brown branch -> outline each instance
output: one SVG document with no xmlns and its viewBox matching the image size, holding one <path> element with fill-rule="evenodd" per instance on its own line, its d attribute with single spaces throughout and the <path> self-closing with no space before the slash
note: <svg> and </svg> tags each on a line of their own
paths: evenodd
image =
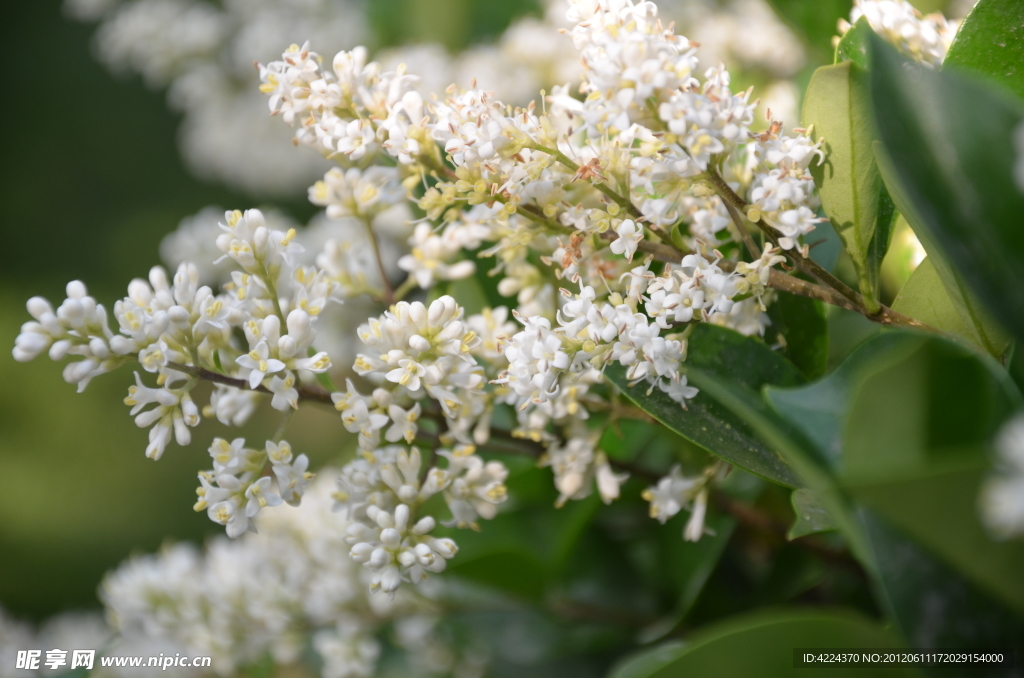
<svg viewBox="0 0 1024 678">
<path fill-rule="evenodd" d="M 825 297 L 803 294 L 859 313 L 873 321 L 885 325 L 907 326 L 936 331 L 927 325 L 880 304 L 877 312 L 872 312 L 863 296 L 848 286 L 813 260 L 794 248 L 782 251 L 801 271 L 817 280 L 846 299 L 850 304 L 836 303 L 834 296 Z M 730 215 L 739 229 L 744 229 L 737 212 L 745 212 L 750 205 L 736 193 L 715 170 L 709 170 L 704 176 L 710 182 L 729 209 Z M 755 223 L 776 247 L 783 234 L 762 219 L 758 219 Z M 786 291 L 799 294 L 795 287 Z M 799 289 L 810 291 L 807 287 Z"/>
<path fill-rule="evenodd" d="M 248 380 L 230 377 L 204 368 L 169 362 L 167 366 L 171 369 L 204 380 L 245 390 L 250 390 Z M 303 386 L 296 386 L 300 400 L 317 402 L 334 405 L 329 392 L 323 389 Z M 273 395 L 272 391 L 261 385 L 252 390 L 260 393 Z"/>
<path fill-rule="evenodd" d="M 761 256 L 761 252 L 757 245 L 746 228 L 743 224 L 735 207 L 728 202 L 724 200 L 722 202 L 731 218 L 735 233 L 742 241 L 746 247 L 748 252 L 752 259 L 756 261 Z"/>
</svg>

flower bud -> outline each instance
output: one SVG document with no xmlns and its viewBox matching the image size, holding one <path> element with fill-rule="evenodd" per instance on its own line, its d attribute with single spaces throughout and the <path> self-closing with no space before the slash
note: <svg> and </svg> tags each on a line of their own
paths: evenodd
<svg viewBox="0 0 1024 678">
<path fill-rule="evenodd" d="M 26 305 L 27 309 L 31 316 L 37 320 L 41 320 L 44 314 L 52 314 L 53 310 L 51 304 L 43 297 L 36 296 L 29 299 Z"/>
<path fill-rule="evenodd" d="M 83 282 L 75 280 L 68 283 L 66 289 L 67 297 L 73 299 L 81 299 L 87 296 L 87 289 Z"/>
</svg>

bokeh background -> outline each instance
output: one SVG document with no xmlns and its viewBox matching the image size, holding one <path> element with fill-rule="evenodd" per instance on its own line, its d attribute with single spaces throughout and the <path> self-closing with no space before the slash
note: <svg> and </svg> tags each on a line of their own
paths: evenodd
<svg viewBox="0 0 1024 678">
<path fill-rule="evenodd" d="M 56 0 L 8 4 L 1 27 L 3 42 L 16 62 L 7 69 L 2 119 L 5 132 L 0 179 L 0 345 L 10 347 L 26 315 L 23 302 L 34 294 L 60 299 L 67 281 L 80 278 L 109 309 L 132 277 L 144 276 L 158 258 L 159 241 L 185 218 L 211 203 L 237 209 L 270 204 L 262 198 L 189 173 L 177 145 L 180 116 L 168 108 L 165 92 L 148 87 L 138 75 L 115 76 L 94 57 L 94 24 L 69 19 Z M 0 605 L 18 617 L 36 621 L 63 610 L 97 607 L 96 588 L 104 573 L 133 552 L 152 551 L 164 540 L 198 540 L 223 530 L 192 510 L 196 470 L 206 465 L 206 449 L 217 427 L 201 426 L 189 448 L 172 447 L 158 463 L 145 458 L 146 432 L 135 427 L 122 400 L 133 375 L 125 370 L 93 380 L 86 394 L 76 394 L 49 360 L 18 365 L 6 348 L 0 355 Z M 498 36 L 516 17 L 541 14 L 540 4 L 526 0 L 374 0 L 366 5 L 373 48 L 432 40 L 453 52 Z M 793 77 L 799 92 L 816 66 L 831 60 L 829 40 L 838 17 L 849 14 L 849 0 L 777 0 L 776 8 L 796 28 L 807 62 Z M 290 428 L 289 439 L 319 466 L 340 452 L 336 415 L 306 407 Z M 859 316 L 839 315 L 832 318 L 832 358 L 837 361 L 875 329 Z M 315 212 L 300 193 L 271 201 L 303 223 Z M 257 437 L 271 432 L 258 418 L 236 435 Z M 926 12 L 946 6 L 941 0 L 923 0 L 913 3 Z"/>
</svg>

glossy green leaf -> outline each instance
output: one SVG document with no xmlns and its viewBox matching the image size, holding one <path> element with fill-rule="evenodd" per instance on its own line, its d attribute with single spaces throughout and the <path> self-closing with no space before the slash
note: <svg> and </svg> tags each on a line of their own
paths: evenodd
<svg viewBox="0 0 1024 678">
<path fill-rule="evenodd" d="M 862 509 L 857 513 L 863 530 L 867 537 L 885 606 L 911 647 L 943 647 L 948 648 L 987 647 L 1014 648 L 1020 657 L 1024 652 L 1024 621 L 967 582 L 963 577 L 868 510 Z M 1005 668 L 986 672 L 982 667 L 974 666 L 968 676 L 1006 676 Z"/>
<path fill-rule="evenodd" d="M 768 0 L 779 15 L 789 26 L 793 28 L 811 50 L 816 63 L 824 63 L 832 57 L 832 38 L 836 34 L 837 19 L 848 17 L 852 6 L 852 0 L 817 0 L 811 3 L 804 0 Z"/>
<path fill-rule="evenodd" d="M 984 339 L 980 336 L 974 326 L 965 322 L 933 264 L 931 258 L 926 258 L 913 273 L 899 293 L 892 306 L 893 310 L 916 319 L 963 341 L 984 350 Z"/>
<path fill-rule="evenodd" d="M 838 473 L 841 469 L 843 450 L 843 434 L 846 429 L 850 398 L 859 385 L 872 374 L 889 368 L 920 348 L 925 339 L 920 335 L 908 332 L 892 332 L 878 335 L 858 348 L 833 372 L 826 378 L 798 389 L 767 388 L 765 392 L 766 399 L 784 418 L 796 426 L 814 446 L 814 463 L 830 473 Z"/>
<path fill-rule="evenodd" d="M 849 400 L 840 482 L 850 499 L 867 507 L 981 589 L 1024 614 L 1024 541 L 994 541 L 980 521 L 978 503 L 981 481 L 989 471 L 988 444 L 1006 419 L 1023 404 L 1020 394 L 1003 369 L 990 359 L 945 339 L 931 338 L 903 360 L 874 373 L 860 383 Z"/>
<path fill-rule="evenodd" d="M 768 307 L 768 313 L 772 323 L 769 329 L 772 337 L 777 337 L 769 343 L 774 343 L 781 336 L 784 342 L 781 352 L 809 379 L 814 379 L 824 375 L 828 361 L 828 322 L 824 303 L 805 297 L 779 292 L 776 300 Z"/>
<path fill-rule="evenodd" d="M 770 436 L 794 465 L 808 488 L 814 491 L 817 500 L 850 543 L 852 551 L 867 567 L 871 567 L 864 537 L 852 512 L 854 508 L 836 481 L 842 467 L 843 439 L 851 394 L 868 375 L 888 368 L 919 348 L 925 338 L 911 332 L 891 332 L 876 336 L 857 349 L 828 377 L 798 389 L 766 388 L 763 396 L 772 408 L 770 414 L 747 413 L 762 435 Z"/>
<path fill-rule="evenodd" d="M 766 678 L 798 675 L 810 678 L 836 675 L 834 666 L 814 666 L 794 670 L 794 648 L 878 647 L 899 648 L 900 640 L 876 622 L 852 613 L 830 611 L 768 610 L 736 617 L 697 631 L 682 645 L 676 642 L 649 650 L 634 656 L 612 671 L 611 678 L 677 678 L 681 676 L 699 676 L 703 678 L 734 678 L 738 676 L 755 676 Z M 920 676 L 919 670 L 905 665 L 889 665 L 870 672 L 874 676 Z"/>
<path fill-rule="evenodd" d="M 1024 295 L 1015 293 L 1024 288 L 1024 193 L 1015 184 L 1012 172 L 1016 158 L 1012 135 L 1024 119 L 1024 103 L 987 84 L 953 71 L 936 72 L 907 63 L 894 49 L 872 36 L 872 64 L 870 76 L 874 115 L 884 150 L 887 185 L 900 211 L 904 213 L 932 257 L 937 246 L 995 318 L 1019 339 L 1024 337 Z M 948 279 L 937 260 L 933 260 L 941 277 Z M 986 349 L 997 355 L 998 346 L 990 342 Z"/>
<path fill-rule="evenodd" d="M 964 20 L 947 54 L 943 67 L 968 70 L 987 76 L 1024 98 L 1024 4 L 1018 0 L 980 0 Z"/>
<path fill-rule="evenodd" d="M 875 231 L 869 244 L 866 259 L 866 268 L 870 277 L 870 282 L 874 289 L 878 289 L 881 283 L 880 278 L 880 272 L 883 261 L 889 250 L 896 227 L 896 223 L 899 216 L 894 202 L 883 181 L 880 185 L 875 223 Z"/>
<path fill-rule="evenodd" d="M 837 529 L 837 525 L 825 507 L 820 497 L 812 490 L 805 488 L 801 488 L 793 491 L 791 498 L 792 505 L 796 518 L 787 535 L 790 540 L 810 534 Z"/>
<path fill-rule="evenodd" d="M 875 137 L 868 98 L 868 76 L 866 70 L 851 61 L 820 68 L 814 73 L 805 96 L 802 118 L 805 127 L 813 127 L 815 137 L 824 136 L 824 163 L 812 163 L 810 169 L 816 183 L 823 206 L 832 226 L 840 236 L 857 272 L 859 287 L 869 301 L 877 304 L 880 262 L 888 247 L 893 215 L 891 203 L 882 201 L 883 184 L 875 161 L 873 145 Z"/>
<path fill-rule="evenodd" d="M 862 68 L 868 68 L 868 35 L 872 30 L 866 17 L 861 17 L 845 34 L 836 46 L 835 59 L 836 64 L 846 61 L 851 61 Z"/>
<path fill-rule="evenodd" d="M 943 338 L 904 331 L 888 331 L 865 343 L 828 378 L 799 389 L 766 388 L 766 399 L 812 443 L 818 474 L 799 468 L 870 573 L 879 581 L 894 615 L 912 645 L 932 647 L 1009 646 L 1008 639 L 1019 639 L 1024 591 L 1024 544 L 993 541 L 978 521 L 979 484 L 989 467 L 985 446 L 1008 415 L 1024 405 L 1024 399 L 1003 369 L 990 358 Z M 789 454 L 798 455 L 803 448 L 796 446 Z"/>
<path fill-rule="evenodd" d="M 646 383 L 630 386 L 624 368 L 617 364 L 608 364 L 603 374 L 619 388 L 638 406 L 680 435 L 731 463 L 772 481 L 795 487 L 798 479 L 787 462 L 756 435 L 745 421 L 706 393 L 702 392 L 688 402 L 686 409 L 659 390 Z M 687 374 L 700 372 L 699 379 L 726 382 L 755 393 L 766 384 L 795 385 L 804 381 L 797 369 L 763 343 L 730 330 L 702 323 L 696 327 L 689 339 L 688 357 L 683 367 Z"/>
<path fill-rule="evenodd" d="M 1024 543 L 994 542 L 980 523 L 977 507 L 979 484 L 989 465 L 985 447 L 1008 416 L 1024 405 L 1024 399 L 1004 370 L 989 357 L 940 337 L 903 331 L 889 331 L 866 343 L 829 377 L 799 390 L 766 389 L 766 399 L 813 442 L 823 473 L 812 486 L 844 532 L 850 530 L 851 506 L 865 506 L 895 528 L 902 538 L 913 542 L 953 570 L 971 586 L 1015 609 L 1024 611 Z M 852 531 L 863 553 L 867 538 L 859 526 Z M 864 564 L 876 571 L 877 552 Z"/>
</svg>

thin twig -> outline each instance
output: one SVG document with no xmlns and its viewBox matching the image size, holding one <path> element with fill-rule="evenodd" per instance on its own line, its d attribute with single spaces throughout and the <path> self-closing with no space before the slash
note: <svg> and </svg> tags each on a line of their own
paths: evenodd
<svg viewBox="0 0 1024 678">
<path fill-rule="evenodd" d="M 365 225 L 382 281 L 384 288 L 384 300 L 387 306 L 391 306 L 395 300 L 395 293 L 388 278 L 387 272 L 383 261 L 377 236 L 369 219 L 363 219 Z"/>
<path fill-rule="evenodd" d="M 730 215 L 735 233 L 742 241 L 746 247 L 750 255 L 754 261 L 760 258 L 761 252 L 748 231 L 742 223 L 735 207 L 723 199 L 723 204 Z"/>
<path fill-rule="evenodd" d="M 247 380 L 228 376 L 200 367 L 186 365 L 170 362 L 166 365 L 171 369 L 206 381 L 234 387 L 243 390 L 249 390 L 249 384 Z M 330 393 L 324 389 L 307 387 L 299 385 L 295 387 L 299 394 L 299 400 L 333 404 Z M 260 384 L 253 390 L 260 393 L 273 395 L 272 391 Z"/>
<path fill-rule="evenodd" d="M 799 269 L 817 279 L 824 284 L 838 291 L 859 306 L 864 307 L 864 301 L 860 294 L 848 286 L 811 259 L 805 257 L 795 249 L 784 251 Z M 715 170 L 710 169 L 703 175 L 710 183 L 726 204 L 739 211 L 744 213 L 751 205 L 741 198 Z M 755 223 L 777 247 L 780 238 L 784 237 L 780 232 L 762 219 L 758 219 Z"/>
<path fill-rule="evenodd" d="M 625 210 L 633 217 L 638 219 L 643 217 L 642 213 L 636 208 L 628 198 L 620 194 L 603 182 L 593 182 L 592 185 L 599 191 L 608 197 Z M 537 144 L 533 144 L 529 147 L 545 153 L 555 158 L 560 163 L 574 172 L 579 173 L 581 166 L 556 148 L 552 148 Z"/>
</svg>

